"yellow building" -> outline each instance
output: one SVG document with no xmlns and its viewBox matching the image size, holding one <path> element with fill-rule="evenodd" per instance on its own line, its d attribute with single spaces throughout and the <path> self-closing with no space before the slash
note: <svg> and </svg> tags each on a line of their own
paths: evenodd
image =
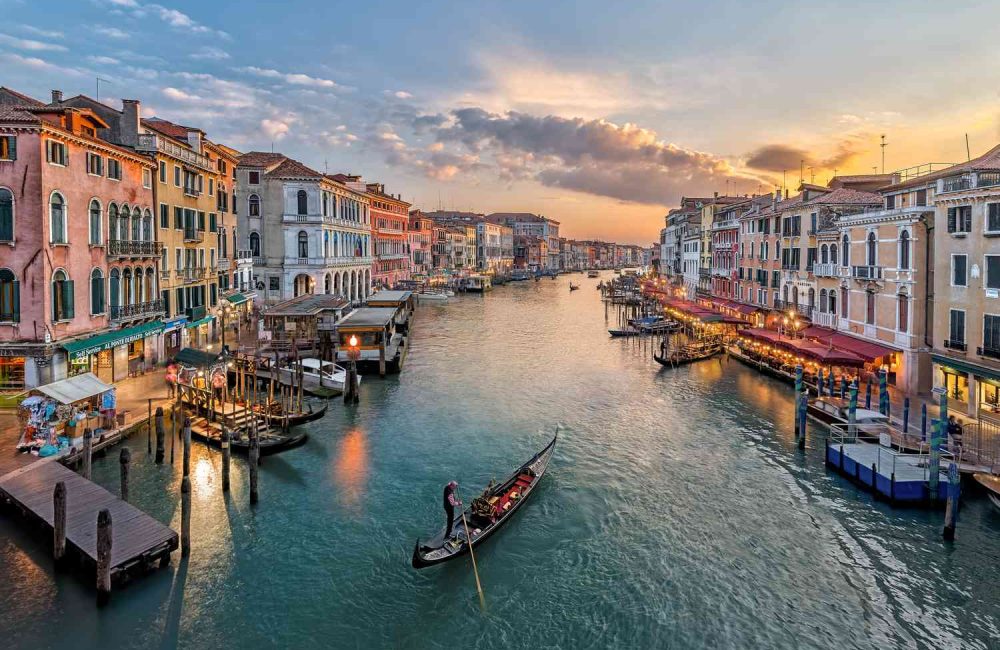
<svg viewBox="0 0 1000 650">
<path fill-rule="evenodd" d="M 226 287 L 234 264 L 232 233 L 235 228 L 235 216 L 232 212 L 233 173 L 237 160 L 231 149 L 210 142 L 200 129 L 178 125 L 164 119 L 142 119 L 137 149 L 154 155 L 157 165 L 156 177 L 153 185 L 156 210 L 157 238 L 163 244 L 160 285 L 165 314 L 163 344 L 165 357 L 171 357 L 183 347 L 207 348 L 218 334 L 214 318 L 221 295 L 220 286 Z"/>
</svg>

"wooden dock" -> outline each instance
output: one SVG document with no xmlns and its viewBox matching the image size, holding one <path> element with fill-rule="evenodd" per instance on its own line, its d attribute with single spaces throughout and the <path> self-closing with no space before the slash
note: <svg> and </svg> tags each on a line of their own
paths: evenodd
<svg viewBox="0 0 1000 650">
<path fill-rule="evenodd" d="M 54 505 L 53 496 L 56 484 L 61 481 L 66 486 L 66 554 L 73 558 L 87 574 L 95 575 L 97 566 L 97 527 L 98 513 L 105 508 L 110 512 L 112 523 L 111 576 L 113 583 L 122 584 L 132 577 L 167 563 L 171 552 L 178 548 L 178 534 L 170 528 L 98 485 L 65 467 L 54 460 L 40 461 L 0 477 L 0 498 L 21 514 L 28 521 L 44 529 L 52 539 Z"/>
<path fill-rule="evenodd" d="M 931 501 L 929 482 L 930 469 L 927 455 L 902 453 L 878 444 L 863 442 L 840 442 L 827 438 L 825 456 L 826 464 L 852 480 L 860 486 L 895 503 L 918 503 Z M 943 504 L 947 497 L 948 473 L 939 469 L 938 498 Z M 947 461 L 942 458 L 941 467 L 947 467 Z"/>
</svg>

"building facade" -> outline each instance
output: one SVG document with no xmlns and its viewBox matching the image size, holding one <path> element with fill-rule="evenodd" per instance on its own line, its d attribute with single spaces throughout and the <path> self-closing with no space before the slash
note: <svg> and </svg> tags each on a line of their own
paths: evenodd
<svg viewBox="0 0 1000 650">
<path fill-rule="evenodd" d="M 410 252 L 411 271 L 412 275 L 429 275 L 435 267 L 433 247 L 436 241 L 435 223 L 418 209 L 409 212 L 409 224 L 408 229 Z"/>
<path fill-rule="evenodd" d="M 409 280 L 411 276 L 411 256 L 409 230 L 409 204 L 396 195 L 387 194 L 382 183 L 368 183 L 366 189 L 371 201 L 371 208 L 373 271 L 373 285 L 382 288 L 394 287 L 397 282 Z"/>
</svg>

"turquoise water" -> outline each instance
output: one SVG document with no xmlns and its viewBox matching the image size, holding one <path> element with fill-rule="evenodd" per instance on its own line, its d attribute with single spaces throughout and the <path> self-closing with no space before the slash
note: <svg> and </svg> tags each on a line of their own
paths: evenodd
<svg viewBox="0 0 1000 650">
<path fill-rule="evenodd" d="M 325 419 L 310 426 L 307 446 L 264 461 L 259 505 L 249 507 L 244 463 L 235 460 L 231 496 L 219 491 L 220 455 L 194 444 L 193 553 L 186 563 L 175 553 L 171 567 L 118 591 L 104 610 L 94 608 L 94 591 L 75 576 L 54 574 L 44 544 L 0 516 L 0 637 L 16 648 L 177 647 L 649 648 L 672 647 L 997 647 L 1000 636 L 1000 519 L 980 494 L 966 501 L 954 545 L 940 541 L 942 512 L 889 509 L 823 467 L 821 438 L 813 437 L 805 454 L 793 449 L 790 389 L 735 363 L 710 362 L 663 371 L 636 342 L 609 340 L 595 281 L 574 275 L 584 289 L 569 294 L 568 277 L 525 283 L 418 309 L 410 355 L 399 377 L 364 379 L 360 406 L 348 410 L 335 401 Z M 441 526 L 441 486 L 453 477 L 471 491 L 512 470 L 549 440 L 557 423 L 564 426 L 550 470 L 530 502 L 477 553 L 488 609 L 481 613 L 468 559 L 416 572 L 409 565 L 414 539 Z M 139 507 L 179 529 L 179 453 L 177 466 L 155 467 L 145 453 L 145 439 L 135 439 L 132 497 Z M 117 489 L 117 453 L 96 463 L 96 478 L 111 490 Z"/>
</svg>

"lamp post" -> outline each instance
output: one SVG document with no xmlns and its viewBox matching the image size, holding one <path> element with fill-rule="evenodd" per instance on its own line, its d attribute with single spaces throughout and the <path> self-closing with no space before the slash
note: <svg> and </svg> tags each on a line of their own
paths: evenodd
<svg viewBox="0 0 1000 650">
<path fill-rule="evenodd" d="M 222 323 L 222 337 L 221 341 L 223 353 L 226 348 L 226 331 L 227 323 L 234 313 L 234 308 L 231 302 L 227 299 L 223 298 L 218 307 L 217 313 Z"/>
<path fill-rule="evenodd" d="M 360 342 L 356 335 L 352 334 L 348 340 L 347 353 L 350 362 L 345 380 L 344 393 L 344 403 L 356 403 L 360 400 L 357 390 L 357 372 L 356 363 L 360 355 Z"/>
</svg>

